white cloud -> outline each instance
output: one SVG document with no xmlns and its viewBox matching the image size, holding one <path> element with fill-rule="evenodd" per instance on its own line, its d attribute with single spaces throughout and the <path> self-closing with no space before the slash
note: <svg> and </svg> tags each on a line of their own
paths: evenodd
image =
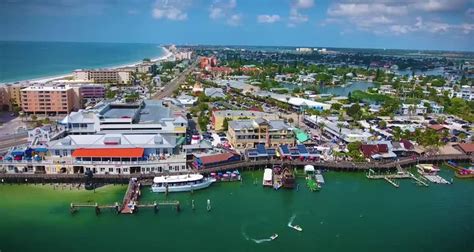
<svg viewBox="0 0 474 252">
<path fill-rule="evenodd" d="M 241 24 L 242 16 L 243 15 L 234 13 L 234 11 L 237 6 L 237 1 L 235 0 L 214 0 L 209 9 L 209 18 L 215 20 L 226 18 L 226 23 L 231 26 L 237 26 Z"/>
<path fill-rule="evenodd" d="M 442 21 L 440 12 L 446 12 L 464 14 L 469 15 L 469 10 L 465 11 L 468 0 L 425 0 L 421 1 L 407 0 L 353 0 L 349 1 L 343 0 L 331 4 L 327 11 L 328 17 L 321 25 L 334 24 L 345 25 L 346 29 L 351 26 L 355 26 L 356 29 L 363 31 L 371 32 L 378 35 L 383 34 L 393 34 L 397 35 L 418 32 L 436 33 L 461 32 L 467 34 L 472 32 L 472 25 L 467 23 L 459 24 L 453 24 Z"/>
<path fill-rule="evenodd" d="M 292 4 L 293 6 L 293 8 L 300 9 L 308 9 L 313 7 L 314 5 L 314 0 L 294 0 Z"/>
<path fill-rule="evenodd" d="M 290 7 L 290 11 L 288 19 L 288 26 L 290 27 L 294 27 L 298 24 L 304 23 L 308 21 L 309 20 L 309 16 L 304 14 L 302 14 L 300 10 L 311 9 L 314 5 L 314 0 L 293 0 L 291 3 Z"/>
<path fill-rule="evenodd" d="M 152 16 L 157 19 L 166 19 L 174 21 L 179 21 L 186 20 L 188 16 L 186 10 L 191 4 L 191 0 L 157 0 L 152 11 Z"/>
<path fill-rule="evenodd" d="M 438 12 L 449 11 L 462 10 L 468 2 L 468 0 L 424 0 L 422 1 L 416 2 L 412 4 L 414 8 L 424 11 L 431 12 Z"/>
<path fill-rule="evenodd" d="M 330 7 L 328 10 L 328 15 L 333 17 L 337 16 L 344 17 L 366 17 L 369 15 L 403 15 L 408 13 L 407 6 L 388 5 L 381 3 L 370 4 L 366 3 L 342 3 Z"/>
<path fill-rule="evenodd" d="M 230 16 L 227 20 L 227 24 L 231 26 L 239 26 L 241 24 L 242 16 L 239 14 L 234 14 Z"/>
<path fill-rule="evenodd" d="M 262 14 L 257 16 L 257 21 L 260 23 L 274 23 L 279 21 L 280 20 L 280 16 L 278 15 L 272 14 L 274 15 Z"/>
<path fill-rule="evenodd" d="M 209 17 L 212 19 L 218 19 L 224 17 L 225 14 L 224 13 L 223 9 L 218 7 L 214 7 L 216 8 L 211 8 L 210 10 Z"/>
</svg>

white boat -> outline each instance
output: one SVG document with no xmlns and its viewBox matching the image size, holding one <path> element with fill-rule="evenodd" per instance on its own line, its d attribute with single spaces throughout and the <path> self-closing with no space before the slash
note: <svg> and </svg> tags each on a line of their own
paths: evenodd
<svg viewBox="0 0 474 252">
<path fill-rule="evenodd" d="M 278 238 L 278 234 L 274 233 L 276 234 L 274 234 L 271 236 L 270 237 L 271 240 L 276 240 L 274 239 Z"/>
<path fill-rule="evenodd" d="M 289 225 L 289 227 L 294 229 L 300 232 L 304 230 L 298 225 Z"/>
<path fill-rule="evenodd" d="M 423 175 L 436 175 L 437 172 L 441 170 L 435 166 L 431 164 L 419 164 L 415 166 L 418 168 L 418 172 Z"/>
<path fill-rule="evenodd" d="M 273 173 L 272 169 L 268 168 L 264 170 L 263 180 L 262 182 L 263 186 L 265 186 L 272 187 L 273 183 Z"/>
<path fill-rule="evenodd" d="M 201 189 L 209 187 L 212 183 L 217 180 L 213 178 L 206 178 L 200 174 L 189 174 L 187 175 L 183 175 L 161 176 L 153 178 L 152 192 L 166 192 L 168 189 L 168 192 L 184 192 Z"/>
</svg>

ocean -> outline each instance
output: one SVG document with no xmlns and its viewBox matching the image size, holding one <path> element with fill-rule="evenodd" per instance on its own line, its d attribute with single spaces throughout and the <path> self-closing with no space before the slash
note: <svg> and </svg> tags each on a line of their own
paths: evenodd
<svg viewBox="0 0 474 252">
<path fill-rule="evenodd" d="M 164 51 L 158 44 L 120 43 L 90 43 L 68 42 L 32 42 L 0 41 L 0 83 L 34 79 L 67 74 L 71 74 L 73 70 L 83 68 L 89 68 L 110 67 L 133 63 L 140 61 L 145 58 L 157 58 L 163 55 Z"/>
<path fill-rule="evenodd" d="M 125 185 L 112 185 L 101 188 L 96 191 L 53 190 L 51 186 L 29 185 L 0 185 L 0 248 L 1 252 L 16 251 L 225 251 L 231 252 L 256 251 L 422 251 L 460 251 L 471 252 L 474 248 L 474 184 L 472 180 L 454 179 L 454 185 L 440 185 L 432 184 L 428 187 L 421 187 L 409 180 L 401 180 L 399 189 L 382 180 L 369 180 L 361 173 L 328 172 L 324 174 L 326 183 L 320 192 L 309 192 L 302 177 L 298 178 L 299 190 L 275 190 L 261 187 L 262 171 L 243 172 L 243 182 L 215 183 L 210 188 L 190 193 L 169 194 L 167 200 L 180 200 L 182 209 L 179 213 L 170 207 L 162 207 L 156 215 L 151 209 L 142 209 L 134 215 L 118 215 L 106 209 L 97 217 L 92 209 L 81 209 L 73 215 L 69 213 L 69 203 L 74 202 L 90 202 L 109 203 L 120 202 L 126 189 Z M 165 199 L 165 195 L 152 193 L 149 187 L 143 187 L 141 202 L 151 202 Z M 290 221 L 303 228 L 303 232 L 297 232 L 287 226 Z M 453 171 L 442 169 L 441 175 L 449 180 L 453 177 Z M 206 211 L 206 199 L 211 201 L 212 211 Z M 274 232 L 280 236 L 273 242 L 268 239 Z M 191 200 L 195 201 L 196 210 L 191 209 Z"/>
</svg>

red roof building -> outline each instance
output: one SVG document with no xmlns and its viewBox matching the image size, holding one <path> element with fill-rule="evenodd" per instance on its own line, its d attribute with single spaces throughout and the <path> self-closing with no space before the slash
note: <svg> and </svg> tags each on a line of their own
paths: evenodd
<svg viewBox="0 0 474 252">
<path fill-rule="evenodd" d="M 439 124 L 435 124 L 433 125 L 428 125 L 428 128 L 430 128 L 438 132 L 443 130 L 448 129 L 443 125 Z"/>
<path fill-rule="evenodd" d="M 461 151 L 465 152 L 464 153 L 469 155 L 474 153 L 474 144 L 472 143 L 462 143 L 457 145 Z"/>
<path fill-rule="evenodd" d="M 76 158 L 139 158 L 143 157 L 144 153 L 144 148 L 86 148 L 77 149 L 73 151 L 72 156 Z"/>
<path fill-rule="evenodd" d="M 375 154 L 379 154 L 388 153 L 388 146 L 385 144 L 376 144 L 372 145 L 368 144 L 364 144 L 360 147 L 363 154 L 366 158 L 370 158 L 371 156 Z"/>
</svg>

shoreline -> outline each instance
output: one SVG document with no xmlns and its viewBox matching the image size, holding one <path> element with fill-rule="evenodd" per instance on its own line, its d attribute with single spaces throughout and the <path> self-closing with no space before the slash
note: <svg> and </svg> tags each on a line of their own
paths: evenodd
<svg viewBox="0 0 474 252">
<path fill-rule="evenodd" d="M 69 74 L 62 74 L 54 75 L 43 77 L 35 78 L 31 79 L 27 79 L 15 81 L 5 82 L 0 82 L 0 85 L 12 83 L 12 84 L 21 83 L 46 83 L 60 80 L 71 77 L 74 75 L 71 73 Z M 163 50 L 164 54 L 158 57 L 154 58 L 150 58 L 151 63 L 152 62 L 159 62 L 168 60 L 172 55 L 173 57 L 173 53 L 163 46 L 158 46 Z M 125 63 L 108 67 L 94 67 L 90 69 L 93 69 L 100 68 L 115 69 L 134 66 L 141 63 L 143 61 L 136 61 L 129 63 Z M 70 70 L 73 71 L 75 70 Z"/>
</svg>

